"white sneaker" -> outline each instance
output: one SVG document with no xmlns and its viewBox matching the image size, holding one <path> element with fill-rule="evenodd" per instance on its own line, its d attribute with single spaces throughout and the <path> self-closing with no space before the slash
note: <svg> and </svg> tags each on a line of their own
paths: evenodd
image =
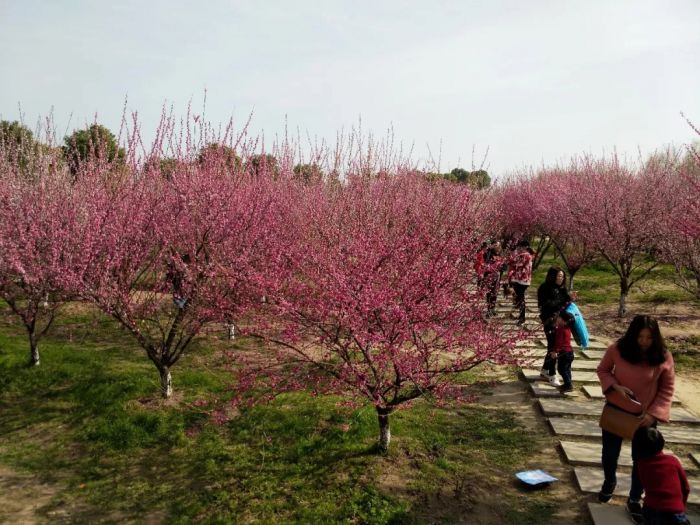
<svg viewBox="0 0 700 525">
<path fill-rule="evenodd" d="M 550 384 L 551 385 L 555 387 L 560 387 L 561 385 L 561 383 L 556 376 L 549 376 L 548 380 Z"/>
<path fill-rule="evenodd" d="M 540 371 L 540 376 L 542 379 L 549 380 L 550 378 L 549 373 L 548 375 L 548 370 L 544 368 L 543 367 Z"/>
</svg>

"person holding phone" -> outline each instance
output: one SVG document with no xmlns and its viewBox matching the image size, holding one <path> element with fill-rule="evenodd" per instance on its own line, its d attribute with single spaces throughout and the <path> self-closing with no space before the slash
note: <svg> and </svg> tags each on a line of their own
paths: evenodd
<svg viewBox="0 0 700 525">
<path fill-rule="evenodd" d="M 633 318 L 624 336 L 608 348 L 597 368 L 597 373 L 607 403 L 627 412 L 642 416 L 641 427 L 656 427 L 657 421 L 668 422 L 674 390 L 675 375 L 673 359 L 665 344 L 656 320 L 647 315 L 638 315 Z M 602 461 L 605 479 L 597 499 L 603 503 L 610 500 L 616 486 L 616 471 L 623 438 L 602 429 Z M 632 455 L 633 465 L 631 485 L 626 507 L 634 523 L 643 523 L 641 500 L 643 489 L 637 469 L 638 452 L 633 441 L 632 446 Z"/>
</svg>

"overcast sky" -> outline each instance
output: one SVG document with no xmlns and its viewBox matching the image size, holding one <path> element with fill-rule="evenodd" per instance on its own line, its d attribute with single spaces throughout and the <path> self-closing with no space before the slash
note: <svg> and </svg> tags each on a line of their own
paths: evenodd
<svg viewBox="0 0 700 525">
<path fill-rule="evenodd" d="M 129 109 L 138 110 L 146 129 L 154 127 L 165 101 L 183 112 L 189 99 L 198 108 L 207 89 L 207 119 L 217 122 L 233 117 L 241 122 L 253 111 L 253 131 L 264 129 L 267 137 L 283 129 L 286 116 L 290 125 L 333 140 L 338 129 L 362 122 L 363 128 L 381 134 L 391 125 L 404 144 L 414 143 L 417 158 L 442 149 L 442 170 L 471 165 L 473 144 L 480 155 L 489 147 L 489 171 L 495 176 L 519 167 L 555 162 L 587 150 L 596 154 L 616 148 L 633 156 L 670 143 L 683 144 L 694 136 L 679 114 L 681 110 L 700 124 L 700 0 L 479 1 L 291 1 L 152 1 L 0 0 L 0 118 L 17 120 L 19 103 L 30 126 L 52 109 L 61 134 L 94 119 L 117 130 L 127 94 Z"/>
</svg>

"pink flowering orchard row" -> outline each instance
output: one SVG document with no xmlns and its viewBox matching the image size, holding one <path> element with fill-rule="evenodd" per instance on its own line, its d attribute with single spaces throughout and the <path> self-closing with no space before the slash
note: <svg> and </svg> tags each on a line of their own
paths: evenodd
<svg viewBox="0 0 700 525">
<path fill-rule="evenodd" d="M 699 225 L 700 179 L 700 156 L 691 148 L 682 163 L 677 156 L 669 154 L 656 156 L 638 167 L 631 167 L 620 162 L 616 157 L 604 158 L 585 157 L 574 159 L 568 166 L 542 169 L 529 175 L 512 181 L 500 188 L 495 198 L 501 202 L 501 220 L 505 231 L 519 235 L 545 237 L 551 240 L 571 276 L 572 283 L 579 268 L 597 258 L 603 258 L 620 279 L 619 315 L 623 316 L 626 309 L 626 300 L 631 287 L 647 276 L 661 262 L 672 262 L 678 270 L 680 284 L 700 297 L 700 231 Z"/>
<path fill-rule="evenodd" d="M 260 352 L 233 355 L 238 401 L 247 401 L 260 391 L 269 395 L 300 389 L 342 395 L 349 403 L 368 402 L 377 408 L 381 448 L 389 447 L 389 414 L 418 397 L 428 395 L 438 400 L 467 394 L 453 383 L 458 374 L 485 362 L 514 363 L 513 338 L 482 318 L 483 299 L 474 286 L 473 260 L 493 217 L 486 197 L 458 184 L 431 181 L 395 163 L 378 170 L 368 154 L 346 164 L 346 181 L 301 180 L 292 173 L 292 148 L 278 148 L 279 164 L 247 162 L 244 145 L 240 161 L 222 148 L 208 148 L 206 157 L 188 132 L 178 136 L 166 121 L 149 151 L 144 151 L 136 132 L 128 137 L 123 162 L 109 163 L 106 155 L 95 155 L 70 169 L 48 149 L 36 154 L 29 169 L 21 169 L 11 150 L 0 151 L 0 293 L 27 328 L 33 364 L 39 364 L 38 340 L 47 331 L 61 304 L 72 299 L 93 303 L 129 331 L 159 372 L 163 397 L 172 395 L 172 369 L 207 324 L 232 322 L 262 342 Z M 162 162 L 164 143 L 169 143 L 169 162 Z"/>
</svg>

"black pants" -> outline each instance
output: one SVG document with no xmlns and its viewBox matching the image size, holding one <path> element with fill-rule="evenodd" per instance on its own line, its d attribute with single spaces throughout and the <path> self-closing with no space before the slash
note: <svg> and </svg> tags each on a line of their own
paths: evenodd
<svg viewBox="0 0 700 525">
<path fill-rule="evenodd" d="M 545 334 L 547 341 L 547 353 L 543 363 L 542 368 L 545 369 L 550 376 L 554 376 L 556 372 L 556 365 L 557 361 L 556 358 L 551 358 L 550 353 L 554 350 L 555 336 L 554 326 L 548 322 L 544 322 L 544 326 Z"/>
<path fill-rule="evenodd" d="M 483 283 L 486 288 L 486 296 L 488 312 L 495 315 L 495 311 L 500 283 L 500 275 L 496 272 L 489 272 L 484 275 Z"/>
<path fill-rule="evenodd" d="M 572 374 L 571 369 L 572 363 L 574 359 L 574 352 L 563 352 L 558 355 L 557 362 L 557 369 L 559 373 L 563 379 L 563 386 L 567 388 L 572 386 Z"/>
<path fill-rule="evenodd" d="M 516 298 L 516 304 L 519 309 L 519 322 L 524 323 L 525 319 L 526 308 L 525 295 L 528 285 L 521 284 L 516 282 L 512 282 L 511 284 L 514 290 Z"/>
</svg>

